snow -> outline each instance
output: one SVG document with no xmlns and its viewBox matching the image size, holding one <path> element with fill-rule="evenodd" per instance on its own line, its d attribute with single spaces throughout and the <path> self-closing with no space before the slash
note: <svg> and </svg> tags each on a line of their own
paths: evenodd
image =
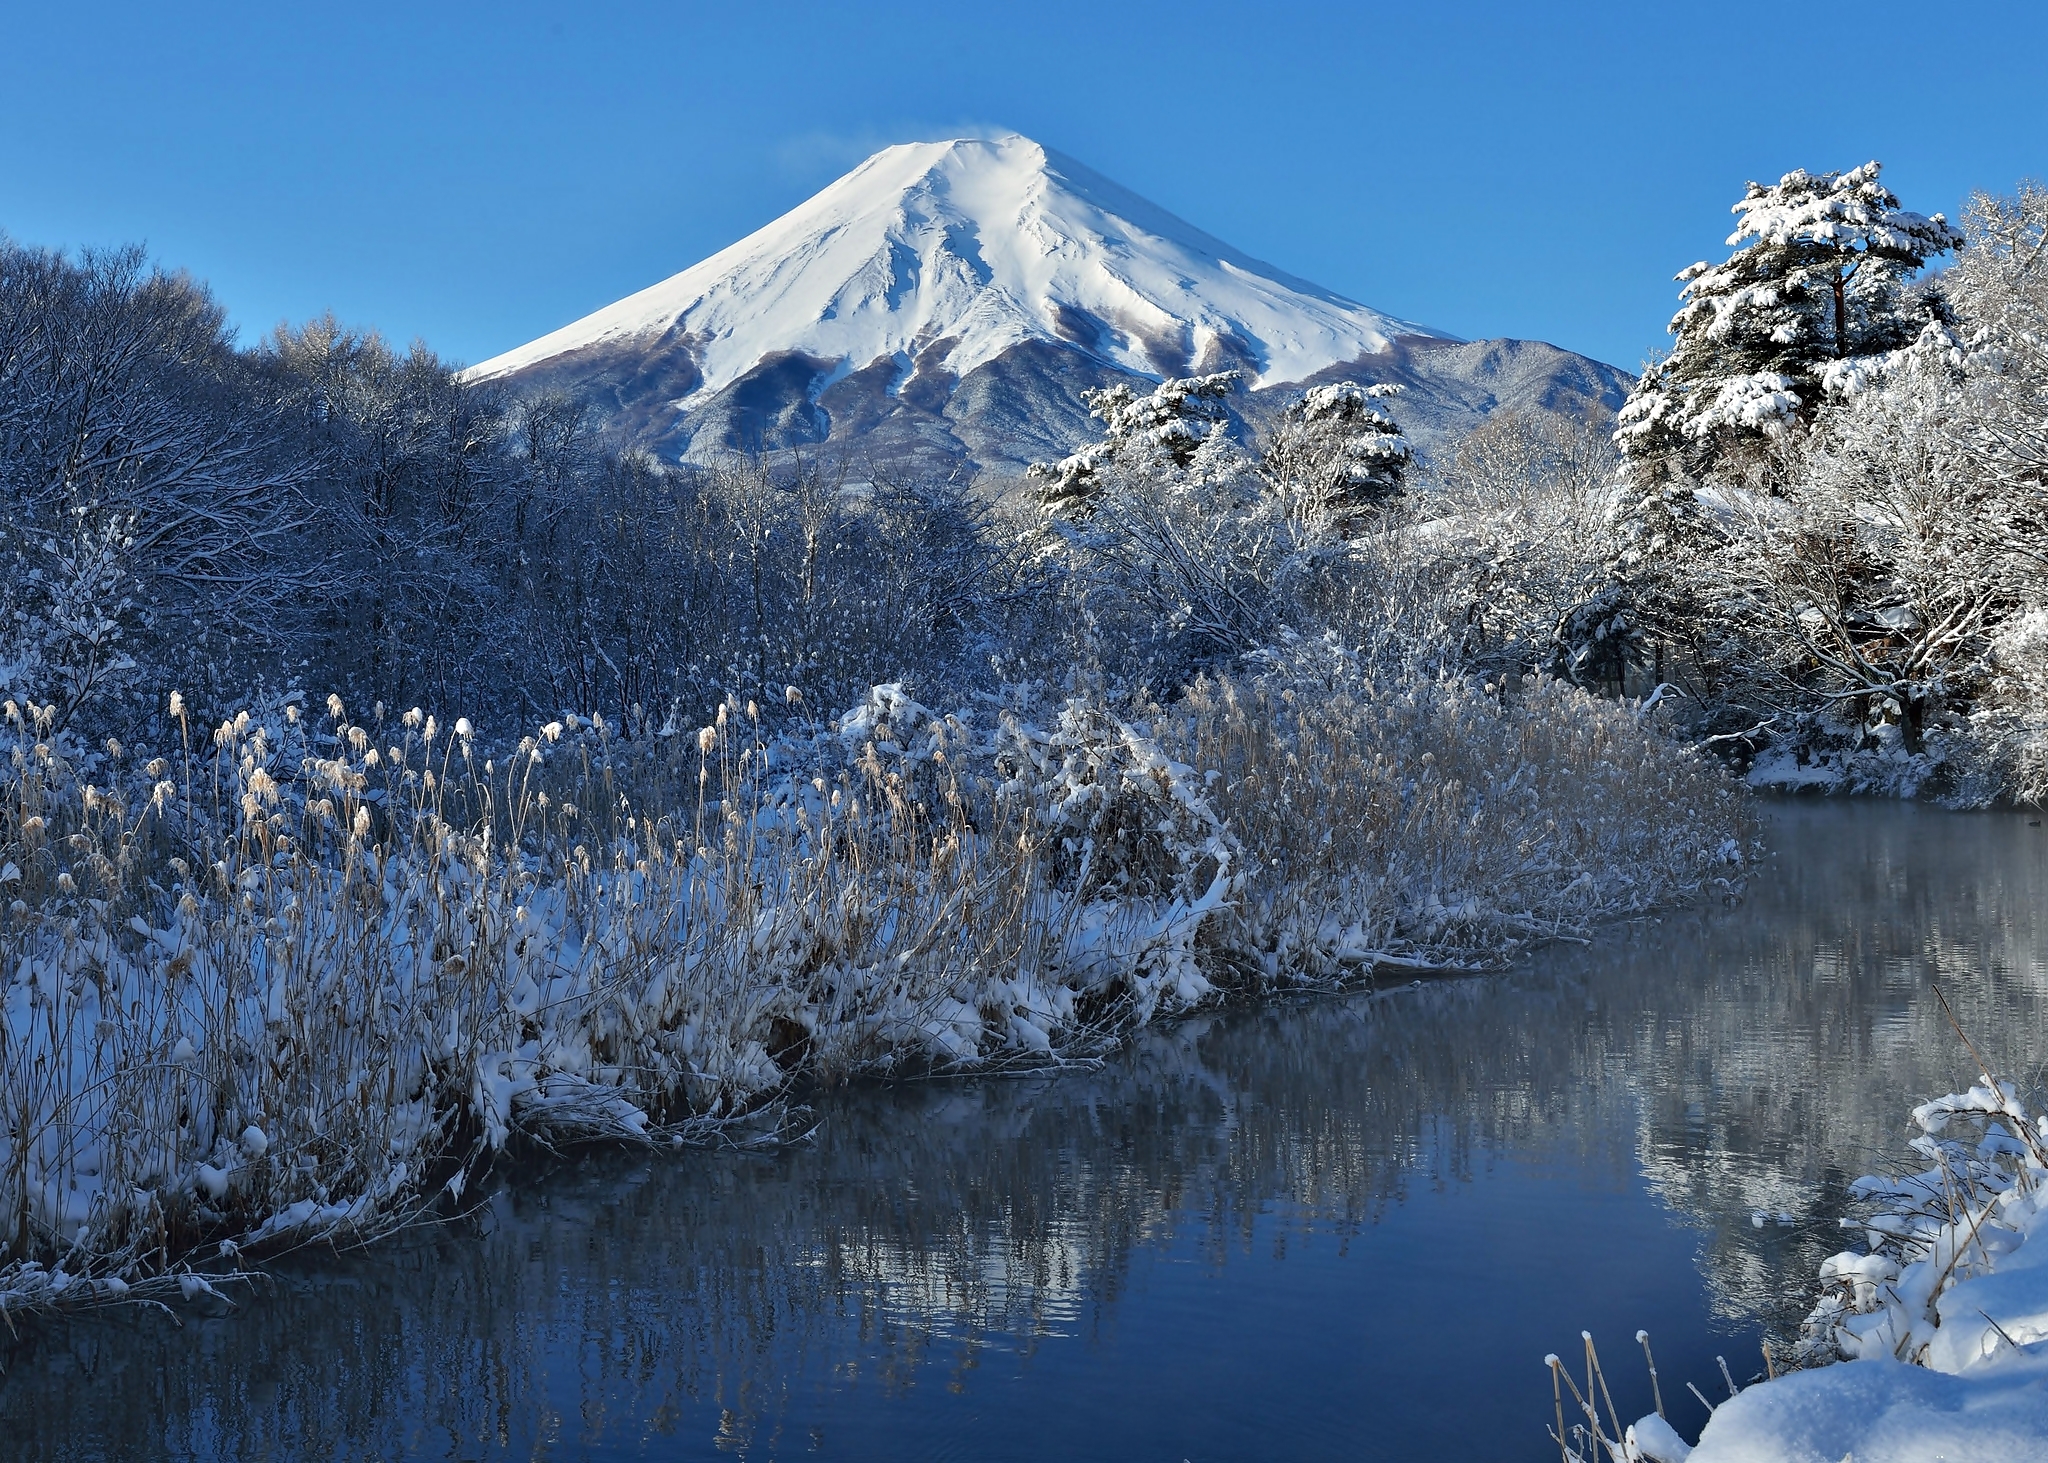
<svg viewBox="0 0 2048 1463">
<path fill-rule="evenodd" d="M 2038 1358 L 2012 1362 L 1968 1379 L 1888 1360 L 1851 1363 L 1794 1374 L 1751 1387 L 1718 1407 L 1689 1463 L 1842 1463 L 1925 1463 L 1938 1459 L 1995 1463 L 2048 1457 L 2048 1361 Z"/>
<path fill-rule="evenodd" d="M 1120 368 L 1155 377 L 1247 365 L 1254 386 L 1301 379 L 1324 367 L 1379 351 L 1395 336 L 1443 333 L 1385 315 L 1246 256 L 1074 161 L 1022 136 L 902 144 L 883 150 L 788 214 L 680 274 L 469 370 L 470 379 L 495 379 L 596 344 L 654 343 L 669 331 L 688 339 L 708 393 L 734 381 L 772 352 L 795 351 L 841 363 L 842 372 L 893 356 L 902 381 L 934 342 L 953 341 L 944 367 L 959 376 L 1026 341 L 1075 343 Z"/>
<path fill-rule="evenodd" d="M 1745 198 L 1730 209 L 1742 219 L 1726 243 L 1737 248 L 1753 240 L 1780 247 L 1816 241 L 1852 250 L 1934 254 L 1960 247 L 1961 237 L 1939 213 L 1930 218 L 1901 208 L 1897 199 L 1880 185 L 1881 165 L 1874 160 L 1845 173 L 1814 177 L 1802 169 L 1786 174 L 1774 188 L 1751 184 Z"/>
<path fill-rule="evenodd" d="M 1980 1086 L 1916 1107 L 1914 1149 L 1936 1167 L 1915 1176 L 1859 1179 L 1851 1191 L 1878 1200 L 1878 1211 L 1863 1221 L 1869 1249 L 1833 1255 L 1821 1268 L 1824 1296 L 1808 1321 L 1802 1347 L 1851 1359 L 1754 1385 L 1717 1407 L 1691 1456 L 1692 1463 L 1903 1463 L 1913 1460 L 2010 1460 L 2048 1458 L 2048 1167 L 2043 1123 L 2021 1110 L 2012 1085 L 1986 1077 Z M 1969 1143 L 1947 1133 L 1957 1116 L 1981 1121 L 1981 1139 Z"/>
<path fill-rule="evenodd" d="M 1634 1423 L 1627 1431 L 1626 1441 L 1640 1457 L 1658 1463 L 1687 1463 L 1692 1451 L 1674 1428 L 1661 1416 L 1652 1413 Z"/>
</svg>

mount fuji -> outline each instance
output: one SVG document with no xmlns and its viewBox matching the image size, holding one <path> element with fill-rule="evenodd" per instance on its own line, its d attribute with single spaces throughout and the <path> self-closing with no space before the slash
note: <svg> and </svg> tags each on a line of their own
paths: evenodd
<svg viewBox="0 0 2048 1463">
<path fill-rule="evenodd" d="M 1619 406 L 1631 378 L 1616 369 L 1535 341 L 1465 341 L 1369 308 L 1245 255 L 1076 162 L 1021 136 L 896 145 L 879 152 L 796 209 L 686 271 L 469 370 L 469 378 L 571 392 L 594 401 L 619 440 L 690 458 L 826 444 L 871 458 L 1009 477 L 1031 460 L 1062 455 L 1094 435 L 1081 391 L 1117 378 L 1160 378 L 1236 368 L 1245 379 L 1244 415 L 1259 419 L 1303 386 L 1338 379 L 1397 382 L 1409 388 L 1398 414 L 1420 443 L 1470 425 L 1500 405 L 1575 412 Z"/>
</svg>

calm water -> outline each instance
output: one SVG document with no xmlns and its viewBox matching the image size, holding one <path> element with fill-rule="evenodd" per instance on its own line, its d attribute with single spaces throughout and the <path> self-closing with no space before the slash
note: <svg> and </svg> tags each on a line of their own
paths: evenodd
<svg viewBox="0 0 2048 1463">
<path fill-rule="evenodd" d="M 1716 1353 L 1743 1378 L 1761 1369 L 1759 1339 L 1799 1311 L 1849 1180 L 1900 1149 L 1907 1103 L 1972 1075 L 1928 990 L 1940 979 L 1986 1053 L 2040 1091 L 2048 1049 L 2048 834 L 2022 816 L 1966 816 L 1884 805 L 1785 805 L 1770 814 L 1774 855 L 1741 908 L 1678 916 L 1545 956 L 1512 976 L 1235 1012 L 1162 1029 L 1097 1073 L 858 1090 L 827 1101 L 817 1144 L 771 1157 L 592 1158 L 495 1197 L 472 1224 L 293 1268 L 231 1318 L 101 1320 L 41 1330 L 12 1347 L 0 1389 L 0 1456 L 28 1458 L 419 1458 L 1308 1459 L 1555 1458 L 1544 1356 L 1593 1330 L 1613 1366 L 1623 1409 L 1648 1410 L 1632 1333 L 1651 1330 L 1671 1412 L 1690 1431 L 1705 1414 L 1680 1388 L 1688 1377 L 1717 1397 Z"/>
</svg>

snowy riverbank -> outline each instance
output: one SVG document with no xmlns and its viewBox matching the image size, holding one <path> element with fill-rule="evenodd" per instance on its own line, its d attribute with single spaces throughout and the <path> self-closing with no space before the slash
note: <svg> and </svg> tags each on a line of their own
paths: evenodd
<svg viewBox="0 0 2048 1463">
<path fill-rule="evenodd" d="M 1529 944 L 1738 882 L 1744 869 L 1739 795 L 1716 769 L 1661 735 L 1645 711 L 1533 678 L 1515 689 L 1450 680 L 1378 687 L 1339 661 L 1293 677 L 1207 684 L 1179 705 L 1120 712 L 1084 696 L 1051 705 L 1042 718 L 936 713 L 889 685 L 834 722 L 770 735 L 756 706 L 727 705 L 712 725 L 622 748 L 601 723 L 557 721 L 498 756 L 418 712 L 370 725 L 282 706 L 184 734 L 185 754 L 134 765 L 110 747 L 92 774 L 11 703 L 0 805 L 0 972 L 0 1310 L 195 1296 L 216 1272 L 273 1248 L 374 1235 L 455 1194 L 511 1143 L 682 1143 L 727 1135 L 802 1084 L 910 1068 L 968 1069 L 1097 1051 L 1150 1021 L 1246 991 L 1367 978 L 1375 969 L 1495 965 Z"/>
<path fill-rule="evenodd" d="M 1914 1150 L 1930 1167 L 1905 1176 L 1860 1178 L 1853 1191 L 1870 1202 L 1862 1248 L 1834 1255 L 1821 1269 L 1823 1296 L 1807 1321 L 1801 1345 L 1807 1359 L 1829 1363 L 1752 1385 L 1716 1407 L 1696 1447 L 1689 1450 L 1655 1414 L 1636 1424 L 1629 1456 L 1669 1463 L 1865 1463 L 2006 1463 L 2048 1457 L 2048 1120 L 2024 1112 L 2012 1084 L 1985 1077 L 1979 1086 L 1916 1107 Z"/>
</svg>

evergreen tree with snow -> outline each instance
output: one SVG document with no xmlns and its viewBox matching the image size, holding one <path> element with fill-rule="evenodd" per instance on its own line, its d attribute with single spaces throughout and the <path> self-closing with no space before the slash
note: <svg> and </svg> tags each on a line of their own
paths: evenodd
<svg viewBox="0 0 2048 1463">
<path fill-rule="evenodd" d="M 1105 473 L 1114 468 L 1136 476 L 1181 476 L 1194 468 L 1206 448 L 1212 453 L 1227 442 L 1228 411 L 1224 403 L 1239 383 L 1240 373 L 1230 371 L 1197 377 L 1166 380 L 1144 395 L 1125 382 L 1083 393 L 1094 417 L 1103 424 L 1103 438 L 1055 464 L 1034 464 L 1030 475 L 1040 480 L 1039 498 L 1047 513 L 1079 519 L 1091 514 L 1103 488 Z"/>
<path fill-rule="evenodd" d="M 1397 422 L 1374 403 L 1399 393 L 1399 386 L 1339 383 L 1312 388 L 1291 403 L 1271 432 L 1259 464 L 1260 475 L 1311 537 L 1351 538 L 1377 510 L 1402 495 L 1404 478 L 1413 454 Z"/>
<path fill-rule="evenodd" d="M 1079 591 L 1092 642 L 1090 652 L 1150 677 L 1173 679 L 1255 645 L 1274 629 L 1286 566 L 1298 536 L 1231 432 L 1226 400 L 1239 382 L 1238 372 L 1163 381 L 1148 391 L 1123 382 L 1087 395 L 1103 438 L 1058 463 L 1033 466 L 1046 523 L 1045 542 Z"/>
<path fill-rule="evenodd" d="M 1705 477 L 1731 456 L 1753 463 L 1786 427 L 1810 422 L 1834 383 L 1847 379 L 1863 362 L 1909 345 L 1921 327 L 1905 299 L 1905 286 L 1929 260 L 1957 248 L 1962 236 L 1941 217 L 1908 212 L 1882 183 L 1876 161 L 1846 172 L 1817 174 L 1795 169 L 1770 186 L 1753 182 L 1733 209 L 1740 221 L 1727 243 L 1736 250 L 1723 264 L 1696 263 L 1679 274 L 1683 304 L 1669 326 L 1676 340 L 1669 355 L 1647 369 L 1621 412 L 1616 438 L 1633 467 L 1656 479 Z"/>
</svg>

